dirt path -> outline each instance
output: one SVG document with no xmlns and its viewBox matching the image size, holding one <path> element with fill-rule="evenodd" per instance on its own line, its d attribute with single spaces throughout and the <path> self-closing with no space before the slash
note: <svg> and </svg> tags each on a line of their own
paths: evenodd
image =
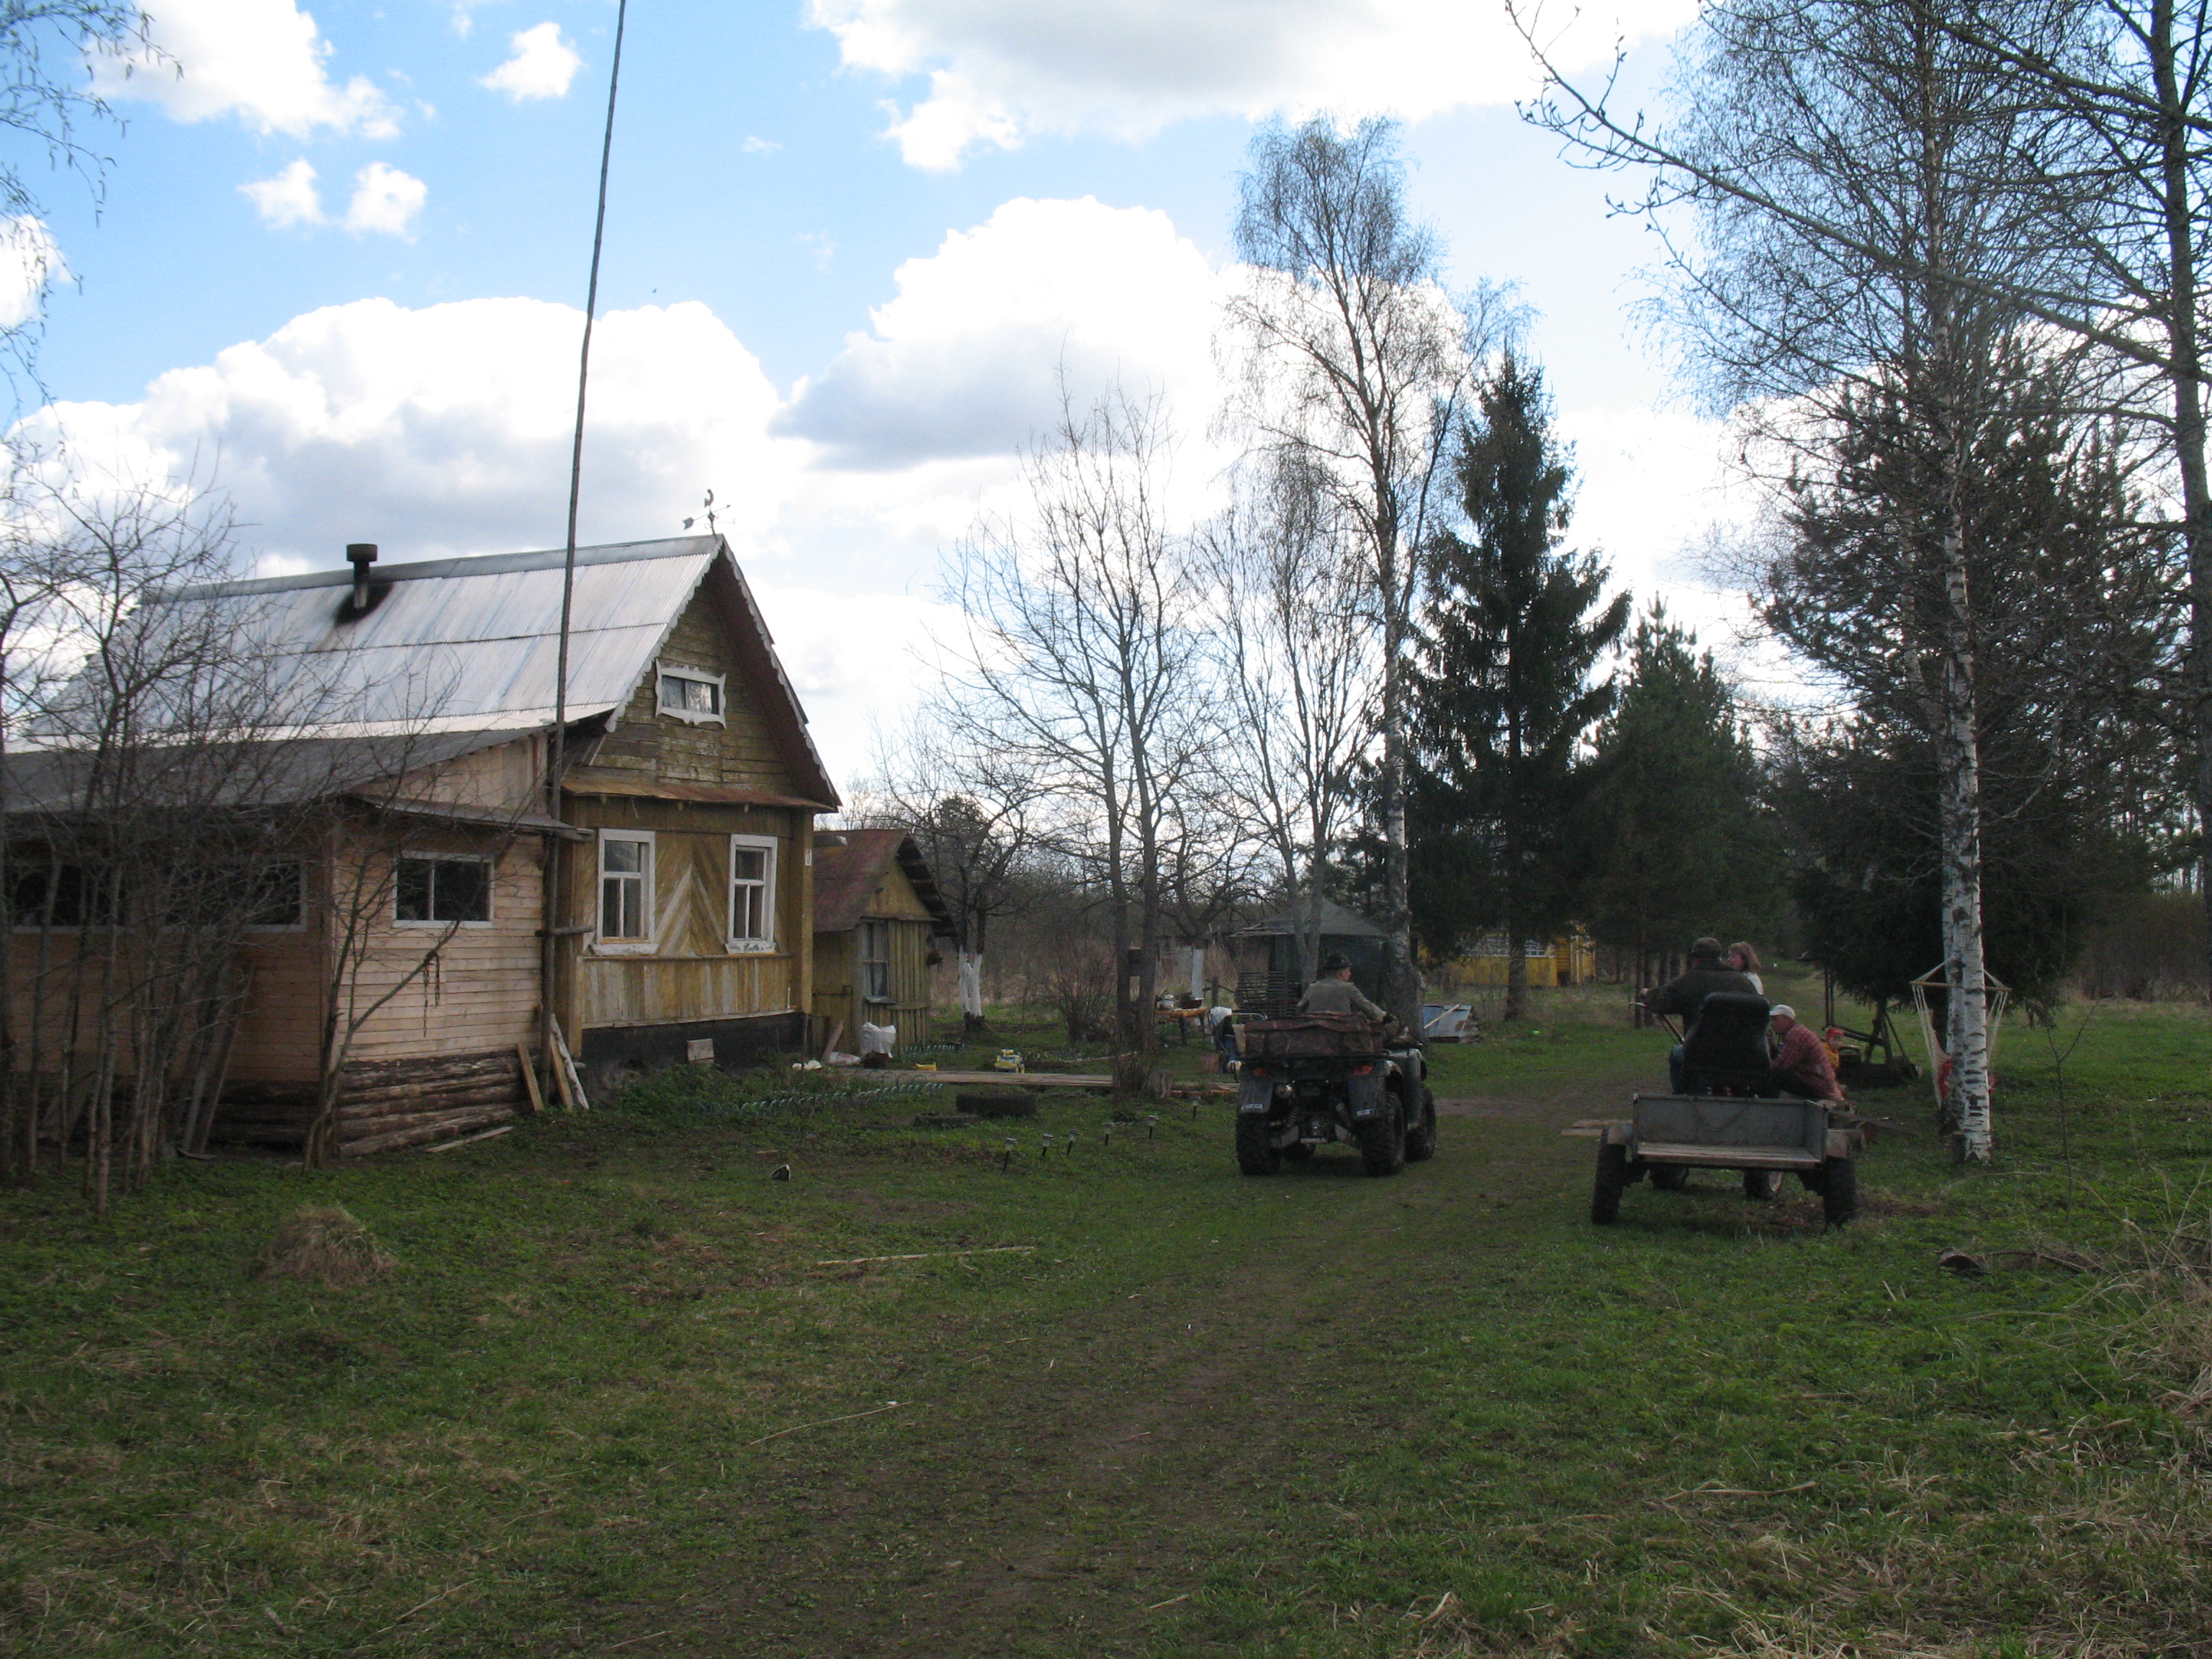
<svg viewBox="0 0 2212 1659">
<path fill-rule="evenodd" d="M 1440 1100 L 1440 1156 L 1388 1182 L 1365 1178 L 1355 1154 L 1334 1149 L 1266 1184 L 1266 1225 L 1245 1229 L 1234 1253 L 1193 1262 L 1172 1281 L 1103 1297 L 1058 1330 L 962 1329 L 948 1352 L 967 1351 L 951 1382 L 855 1462 L 828 1443 L 783 1443 L 760 1492 L 738 1503 L 732 1521 L 783 1540 L 767 1574 L 702 1587 L 684 1606 L 638 1610 L 656 1653 L 951 1659 L 954 1656 L 1136 1654 L 1211 1562 L 1282 1525 L 1326 1490 L 1343 1447 L 1416 1407 L 1391 1398 L 1389 1366 L 1401 1307 L 1515 1243 L 1494 1222 L 1504 1208 L 1576 1203 L 1589 1144 L 1558 1134 L 1571 1121 L 1615 1110 L 1641 1075 L 1534 1089 L 1514 1097 Z"/>
</svg>

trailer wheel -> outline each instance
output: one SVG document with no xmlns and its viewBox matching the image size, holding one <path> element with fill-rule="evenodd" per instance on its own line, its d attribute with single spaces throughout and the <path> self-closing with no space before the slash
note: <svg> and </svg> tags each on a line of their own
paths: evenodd
<svg viewBox="0 0 2212 1659">
<path fill-rule="evenodd" d="M 1741 1172 L 1744 1195 L 1749 1201 L 1771 1202 L 1779 1195 L 1783 1172 L 1771 1170 L 1746 1170 Z"/>
<path fill-rule="evenodd" d="M 1402 1101 L 1395 1093 L 1386 1094 L 1387 1109 L 1382 1115 L 1358 1124 L 1357 1133 L 1366 1173 L 1371 1176 L 1390 1176 L 1399 1172 L 1406 1161 L 1407 1133 Z"/>
<path fill-rule="evenodd" d="M 1689 1171 L 1686 1167 L 1676 1164 L 1654 1164 L 1650 1168 L 1649 1177 L 1654 1190 L 1670 1192 L 1680 1192 L 1687 1187 Z"/>
<path fill-rule="evenodd" d="M 1857 1210 L 1855 1162 L 1848 1158 L 1830 1158 L 1824 1161 L 1822 1194 L 1824 1215 L 1830 1226 L 1841 1226 L 1853 1219 Z"/>
<path fill-rule="evenodd" d="M 1596 1172 L 1590 1206 L 1591 1221 L 1597 1224 L 1610 1224 L 1617 1220 L 1621 1198 L 1627 1183 L 1627 1148 L 1623 1144 L 1601 1144 L 1598 1150 Z"/>
<path fill-rule="evenodd" d="M 1236 1131 L 1236 1152 L 1239 1170 L 1247 1176 L 1268 1176 L 1278 1173 L 1281 1160 L 1281 1152 L 1272 1144 L 1272 1128 L 1264 1113 L 1239 1113 Z"/>
<path fill-rule="evenodd" d="M 1437 1120 L 1433 1093 L 1426 1085 L 1423 1085 L 1420 1092 L 1421 1104 L 1419 1122 L 1407 1133 L 1405 1156 L 1407 1162 L 1427 1161 L 1435 1156 L 1437 1142 Z"/>
</svg>

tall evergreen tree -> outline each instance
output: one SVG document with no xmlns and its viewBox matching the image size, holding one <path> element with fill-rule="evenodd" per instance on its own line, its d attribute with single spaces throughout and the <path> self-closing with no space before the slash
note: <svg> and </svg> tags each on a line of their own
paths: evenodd
<svg viewBox="0 0 2212 1659">
<path fill-rule="evenodd" d="M 1782 889 L 1780 842 L 1765 794 L 1759 760 L 1741 724 L 1735 691 L 1691 633 L 1668 620 L 1656 603 L 1636 627 L 1626 686 L 1598 736 L 1588 820 L 1593 878 L 1585 916 L 1597 939 L 1637 953 L 1639 974 L 1650 952 L 1675 949 L 1697 933 L 1754 935 L 1773 926 Z"/>
<path fill-rule="evenodd" d="M 1462 523 L 1432 538 L 1425 550 L 1428 580 L 1415 689 L 1413 810 L 1417 914 L 1425 945 L 1437 951 L 1462 949 L 1474 933 L 1501 926 L 1509 938 L 1507 1019 L 1520 1018 L 1526 999 L 1525 940 L 1565 924 L 1577 904 L 1578 822 L 1586 771 L 1583 740 L 1614 704 L 1612 681 L 1592 679 L 1595 665 L 1623 635 L 1631 607 L 1626 594 L 1603 603 L 1607 571 L 1597 556 L 1562 550 L 1571 516 L 1571 469 L 1556 435 L 1540 371 L 1507 356 L 1479 390 L 1477 415 L 1458 430 L 1451 459 Z"/>
</svg>

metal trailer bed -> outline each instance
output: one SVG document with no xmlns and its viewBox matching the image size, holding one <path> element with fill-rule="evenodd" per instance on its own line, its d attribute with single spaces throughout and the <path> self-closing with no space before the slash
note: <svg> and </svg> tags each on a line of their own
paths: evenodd
<svg viewBox="0 0 2212 1659">
<path fill-rule="evenodd" d="M 1859 1138 L 1856 1131 L 1835 1125 L 1827 1104 L 1802 1099 L 1708 1096 L 1656 1095 L 1634 1097 L 1632 1118 L 1602 1125 L 1590 1218 L 1600 1225 L 1615 1221 L 1626 1188 L 1648 1176 L 1656 1190 L 1680 1190 L 1692 1168 L 1741 1170 L 1746 1196 L 1761 1200 L 1774 1197 L 1783 1176 L 1794 1172 L 1808 1188 L 1820 1194 L 1826 1219 L 1833 1226 L 1849 1222 L 1856 1212 L 1856 1155 Z"/>
</svg>

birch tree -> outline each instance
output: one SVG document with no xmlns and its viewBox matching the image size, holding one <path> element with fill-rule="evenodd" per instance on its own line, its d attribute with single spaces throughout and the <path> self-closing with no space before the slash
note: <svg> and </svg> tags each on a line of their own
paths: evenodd
<svg viewBox="0 0 2212 1659">
<path fill-rule="evenodd" d="M 2075 138 L 2018 99 L 2000 64 L 1953 27 L 1960 19 L 2002 20 L 2008 34 L 2051 26 L 2057 13 L 2036 0 L 1735 0 L 1709 9 L 1685 56 L 1674 123 L 1652 130 L 1622 119 L 1559 76 L 1536 116 L 1602 158 L 1657 170 L 1648 208 L 1687 210 L 1695 240 L 1673 245 L 1662 310 L 1714 404 L 1763 410 L 1759 435 L 1788 454 L 1819 451 L 1838 399 L 1875 388 L 1921 436 L 1912 490 L 1889 500 L 1899 546 L 1908 549 L 1941 605 L 1911 645 L 1925 665 L 1939 770 L 1942 933 L 1951 1003 L 1948 1044 L 1962 1155 L 1977 1162 L 1991 1157 L 1982 900 L 1975 605 L 1965 552 L 1972 453 L 1988 418 L 1990 366 L 2040 318 L 2021 297 L 2075 282 L 2083 262 L 2040 185 L 2063 171 Z M 1893 625 L 1916 628 L 1918 614 L 1899 614 Z"/>
<path fill-rule="evenodd" d="M 1327 114 L 1295 127 L 1269 127 L 1255 141 L 1241 184 L 1234 240 L 1247 279 L 1226 306 L 1225 350 L 1242 372 L 1229 422 L 1261 450 L 1295 457 L 1323 481 L 1355 534 L 1378 632 L 1379 680 L 1373 715 L 1382 827 L 1382 921 L 1388 931 L 1386 1006 L 1417 1030 L 1419 986 L 1412 945 L 1406 791 L 1408 658 L 1419 584 L 1416 560 L 1449 418 L 1472 367 L 1488 345 L 1499 305 L 1487 290 L 1456 302 L 1443 286 L 1442 252 L 1432 231 L 1407 216 L 1395 124 L 1371 117 L 1346 132 Z"/>
<path fill-rule="evenodd" d="M 1165 501 L 1170 438 L 1157 403 L 1138 402 L 1115 390 L 1083 411 L 1065 402 L 1060 423 L 1024 457 L 1027 505 L 1016 514 L 985 520 L 951 562 L 944 597 L 965 612 L 968 626 L 939 705 L 946 727 L 977 748 L 995 747 L 1030 769 L 1056 813 L 1045 833 L 1107 895 L 1115 967 L 1116 1040 L 1126 1054 L 1149 1048 L 1168 861 L 1183 792 L 1196 788 L 1206 760 L 1197 590 Z"/>
<path fill-rule="evenodd" d="M 1212 635 L 1233 739 L 1224 744 L 1224 783 L 1274 865 L 1297 928 L 1301 983 L 1317 976 L 1322 904 L 1328 890 L 1331 853 L 1358 813 L 1352 775 L 1368 742 L 1379 659 L 1370 583 L 1337 493 L 1304 453 L 1292 450 L 1255 457 L 1235 478 L 1232 503 L 1201 534 L 1200 567 L 1219 617 Z"/>
</svg>

